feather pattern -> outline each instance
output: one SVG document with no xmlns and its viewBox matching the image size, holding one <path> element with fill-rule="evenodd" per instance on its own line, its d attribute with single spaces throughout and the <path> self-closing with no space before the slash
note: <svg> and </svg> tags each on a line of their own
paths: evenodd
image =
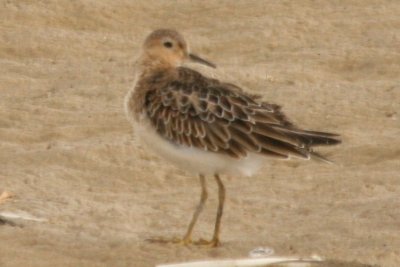
<svg viewBox="0 0 400 267">
<path fill-rule="evenodd" d="M 293 156 L 307 159 L 315 155 L 318 159 L 323 157 L 312 151 L 311 147 L 319 145 L 331 145 L 339 143 L 338 135 L 329 133 L 302 130 L 293 125 L 282 112 L 280 106 L 259 101 L 260 96 L 247 94 L 237 86 L 206 77 L 191 69 L 180 67 L 170 72 L 159 72 L 145 79 L 146 86 L 153 85 L 146 91 L 143 109 L 158 133 L 173 144 L 189 147 L 195 147 L 207 151 L 225 154 L 235 158 L 244 158 L 250 153 L 258 153 L 279 158 L 286 158 Z"/>
</svg>

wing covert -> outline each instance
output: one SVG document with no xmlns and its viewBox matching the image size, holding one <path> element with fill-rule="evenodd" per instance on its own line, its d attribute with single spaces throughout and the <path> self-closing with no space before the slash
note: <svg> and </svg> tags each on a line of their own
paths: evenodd
<svg viewBox="0 0 400 267">
<path fill-rule="evenodd" d="M 286 158 L 292 155 L 308 159 L 311 152 L 305 138 L 297 132 L 290 131 L 290 129 L 296 130 L 281 111 L 279 106 L 257 101 L 259 96 L 249 95 L 243 92 L 239 87 L 207 78 L 193 70 L 185 68 L 179 68 L 177 78 L 160 87 L 149 91 L 146 96 L 146 113 L 159 134 L 174 144 L 221 153 L 237 158 L 242 158 L 253 152 L 281 158 Z"/>
</svg>

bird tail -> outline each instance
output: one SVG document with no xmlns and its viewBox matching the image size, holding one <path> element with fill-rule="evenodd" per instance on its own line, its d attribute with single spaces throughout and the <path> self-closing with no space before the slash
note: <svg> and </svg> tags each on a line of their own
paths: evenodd
<svg viewBox="0 0 400 267">
<path fill-rule="evenodd" d="M 319 162 L 331 164 L 334 164 L 334 162 L 318 153 L 313 151 L 312 152 L 311 150 L 310 155 L 312 159 L 317 161 Z"/>
<path fill-rule="evenodd" d="M 333 162 L 320 154 L 311 149 L 316 146 L 324 146 L 340 144 L 341 142 L 340 137 L 338 134 L 323 132 L 302 130 L 294 128 L 277 127 L 276 129 L 282 133 L 294 139 L 299 141 L 299 143 L 303 144 L 304 148 L 302 150 L 306 152 L 311 158 L 320 162 L 332 164 Z"/>
<path fill-rule="evenodd" d="M 341 137 L 337 134 L 324 132 L 312 131 L 302 130 L 294 128 L 288 128 L 280 127 L 276 129 L 287 135 L 288 135 L 293 137 L 308 147 L 320 146 L 333 145 L 340 144 L 341 142 L 342 141 L 338 138 Z"/>
</svg>

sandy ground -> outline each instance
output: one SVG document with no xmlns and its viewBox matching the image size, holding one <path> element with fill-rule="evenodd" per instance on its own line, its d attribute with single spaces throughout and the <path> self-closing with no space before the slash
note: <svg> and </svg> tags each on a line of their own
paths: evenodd
<svg viewBox="0 0 400 267">
<path fill-rule="evenodd" d="M 0 266 L 152 266 L 156 264 L 189 260 L 245 257 L 251 249 L 260 246 L 272 247 L 279 255 L 293 256 L 317 254 L 347 266 L 400 266 L 400 2 L 396 0 L 355 1 L 242 1 L 168 1 L 94 0 L 24 1 L 0 0 L 0 191 L 12 192 L 15 197 L 0 204 L 0 213 L 18 213 L 36 220 L 0 219 Z M 283 105 L 284 110 L 293 121 L 307 129 L 332 131 L 342 134 L 344 144 L 319 150 L 335 161 L 336 166 L 304 161 L 285 162 L 267 159 L 264 170 L 252 178 L 224 178 L 228 194 L 222 229 L 222 247 L 215 249 L 154 244 L 144 241 L 148 238 L 160 236 L 179 236 L 183 234 L 199 196 L 200 188 L 197 178 L 181 171 L 148 153 L 135 140 L 123 111 L 123 98 L 133 83 L 133 62 L 143 39 L 151 30 L 162 27 L 176 28 L 185 34 L 193 50 L 218 64 L 219 75 L 263 96 L 265 100 Z M 209 238 L 212 232 L 217 201 L 216 186 L 210 178 L 210 199 L 196 229 L 196 237 Z"/>
</svg>

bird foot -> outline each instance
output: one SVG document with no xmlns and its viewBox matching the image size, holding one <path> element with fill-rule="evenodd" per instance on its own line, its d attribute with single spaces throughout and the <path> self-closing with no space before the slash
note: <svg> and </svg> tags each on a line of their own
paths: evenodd
<svg viewBox="0 0 400 267">
<path fill-rule="evenodd" d="M 221 244 L 220 243 L 219 239 L 215 238 L 214 238 L 210 240 L 201 239 L 195 242 L 193 242 L 194 245 L 210 247 L 217 247 Z"/>
</svg>

